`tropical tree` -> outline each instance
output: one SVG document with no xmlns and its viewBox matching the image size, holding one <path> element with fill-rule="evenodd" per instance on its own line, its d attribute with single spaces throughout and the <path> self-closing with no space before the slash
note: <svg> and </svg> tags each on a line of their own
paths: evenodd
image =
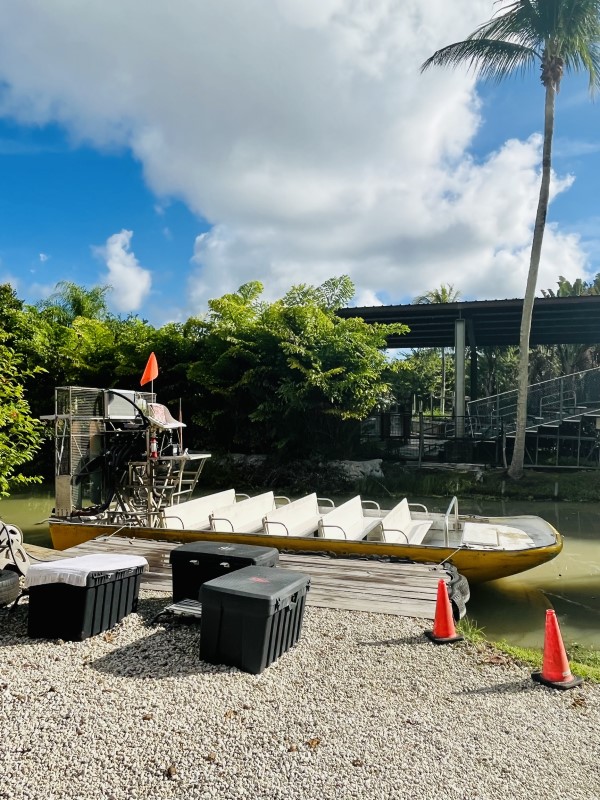
<svg viewBox="0 0 600 800">
<path fill-rule="evenodd" d="M 456 302 L 460 299 L 460 291 L 454 289 L 454 286 L 450 284 L 441 284 L 440 287 L 429 291 L 415 298 L 413 302 L 416 304 L 442 304 Z M 441 350 L 441 364 L 442 372 L 441 385 L 440 408 L 441 413 L 444 414 L 445 410 L 446 378 L 446 350 L 444 346 Z"/>
<path fill-rule="evenodd" d="M 390 365 L 388 375 L 394 401 L 405 410 L 411 409 L 414 396 L 421 400 L 440 393 L 441 385 L 441 361 L 439 351 L 433 348 L 419 348 L 413 350 L 404 357 L 394 360 Z"/>
<path fill-rule="evenodd" d="M 583 344 L 561 344 L 544 348 L 550 351 L 552 359 L 557 365 L 556 375 L 564 375 L 598 366 L 600 362 L 600 349 L 597 345 L 581 343 Z M 555 298 L 575 296 L 600 295 L 600 273 L 597 273 L 593 281 L 588 281 L 578 278 L 572 283 L 562 276 L 558 278 L 556 290 L 551 289 L 541 290 L 544 297 L 549 298 Z M 538 348 L 544 349 L 543 345 Z"/>
<path fill-rule="evenodd" d="M 205 319 L 195 321 L 196 353 L 188 369 L 189 393 L 200 399 L 195 419 L 214 443 L 227 450 L 240 449 L 252 452 L 285 452 L 286 457 L 316 454 L 342 455 L 357 428 L 354 422 L 366 418 L 371 411 L 389 392 L 386 371 L 389 363 L 384 351 L 388 335 L 407 332 L 404 325 L 370 325 L 358 318 L 341 319 L 334 311 L 352 296 L 354 288 L 347 277 L 332 279 L 319 287 L 295 286 L 281 299 L 269 304 L 261 299 L 263 286 L 258 282 L 247 283 L 234 293 L 209 301 L 209 312 Z"/>
<path fill-rule="evenodd" d="M 488 346 L 477 349 L 478 361 L 478 378 L 480 397 L 489 396 L 512 390 L 516 382 L 518 371 L 518 350 L 515 346 L 501 347 Z"/>
<path fill-rule="evenodd" d="M 23 368 L 21 357 L 7 344 L 12 339 L 10 335 L 0 331 L 0 497 L 8 495 L 11 488 L 41 481 L 39 477 L 23 475 L 16 471 L 31 460 L 39 448 L 42 440 L 42 424 L 33 418 L 26 398 L 22 381 L 29 371 Z"/>
<path fill-rule="evenodd" d="M 422 64 L 421 71 L 433 66 L 457 66 L 465 63 L 478 77 L 498 81 L 515 72 L 525 73 L 539 65 L 541 69 L 541 79 L 545 92 L 545 101 L 542 172 L 520 331 L 516 437 L 509 475 L 513 479 L 519 479 L 523 472 L 527 408 L 530 328 L 540 259 L 549 201 L 552 146 L 554 127 L 555 100 L 565 71 L 588 73 L 590 91 L 600 88 L 600 0 L 515 0 L 502 5 L 496 14 L 462 41 L 441 48 Z"/>
<path fill-rule="evenodd" d="M 551 289 L 541 290 L 544 297 L 562 297 L 573 296 L 596 295 L 600 295 L 600 273 L 597 273 L 593 281 L 588 281 L 578 278 L 572 283 L 562 276 L 559 276 L 557 283 L 559 289 L 555 290 Z"/>
<path fill-rule="evenodd" d="M 65 326 L 69 326 L 79 317 L 101 320 L 109 317 L 106 299 L 106 294 L 111 291 L 111 287 L 107 285 L 103 286 L 96 286 L 89 289 L 69 281 L 62 281 L 56 284 L 55 291 L 45 300 L 38 304 L 39 309 L 43 311 L 54 321 Z"/>
<path fill-rule="evenodd" d="M 460 290 L 456 290 L 452 284 L 441 284 L 440 286 L 432 290 L 426 292 L 414 298 L 414 304 L 440 304 L 456 302 L 460 299 L 461 295 Z"/>
</svg>

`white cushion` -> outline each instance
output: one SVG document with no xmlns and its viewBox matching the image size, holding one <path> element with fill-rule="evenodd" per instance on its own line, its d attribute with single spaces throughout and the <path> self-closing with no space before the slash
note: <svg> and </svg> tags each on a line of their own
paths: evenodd
<svg viewBox="0 0 600 800">
<path fill-rule="evenodd" d="M 93 554 L 34 564 L 30 566 L 25 579 L 26 588 L 46 584 L 61 583 L 83 587 L 87 585 L 88 576 L 92 573 L 110 573 L 142 566 L 145 570 L 148 566 L 147 560 L 141 556 L 110 553 L 112 554 Z"/>
</svg>

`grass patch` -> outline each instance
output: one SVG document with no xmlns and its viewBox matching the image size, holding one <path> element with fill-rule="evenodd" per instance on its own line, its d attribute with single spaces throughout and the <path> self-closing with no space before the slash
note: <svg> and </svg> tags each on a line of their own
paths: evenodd
<svg viewBox="0 0 600 800">
<path fill-rule="evenodd" d="M 457 632 L 464 636 L 465 639 L 471 643 L 477 645 L 483 644 L 487 642 L 483 628 L 478 627 L 476 620 L 472 620 L 467 616 L 465 616 L 457 623 L 456 628 Z"/>
<path fill-rule="evenodd" d="M 528 666 L 535 670 L 542 669 L 543 655 L 542 651 L 536 648 L 526 648 L 512 645 L 505 641 L 492 642 L 488 641 L 482 628 L 478 627 L 476 622 L 465 617 L 457 625 L 457 629 L 468 641 L 479 649 L 490 647 L 517 662 Z M 600 651 L 579 644 L 575 643 L 565 646 L 572 674 L 594 683 L 600 683 Z"/>
<path fill-rule="evenodd" d="M 600 683 L 600 653 L 581 645 L 575 644 L 570 646 L 565 646 L 567 653 L 570 668 L 573 674 L 595 683 Z M 524 648 L 511 645 L 504 641 L 492 643 L 496 648 L 520 662 L 539 670 L 542 666 L 543 656 L 541 651 L 533 648 Z"/>
</svg>

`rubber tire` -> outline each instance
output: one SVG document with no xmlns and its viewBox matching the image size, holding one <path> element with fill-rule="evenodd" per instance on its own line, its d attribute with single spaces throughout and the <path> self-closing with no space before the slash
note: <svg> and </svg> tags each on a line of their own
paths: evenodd
<svg viewBox="0 0 600 800">
<path fill-rule="evenodd" d="M 0 607 L 12 603 L 20 595 L 20 584 L 18 575 L 13 570 L 0 570 Z"/>
<path fill-rule="evenodd" d="M 462 596 L 466 604 L 470 600 L 470 588 L 467 579 L 463 575 L 459 575 L 456 584 L 456 589 Z"/>
<path fill-rule="evenodd" d="M 460 593 L 456 593 L 456 594 L 452 596 L 451 603 L 451 607 L 454 621 L 457 622 L 465 616 L 466 612 L 466 604 L 463 597 Z"/>
</svg>

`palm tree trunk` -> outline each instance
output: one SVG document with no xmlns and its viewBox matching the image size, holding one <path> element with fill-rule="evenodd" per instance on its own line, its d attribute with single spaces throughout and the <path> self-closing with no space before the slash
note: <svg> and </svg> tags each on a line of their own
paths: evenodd
<svg viewBox="0 0 600 800">
<path fill-rule="evenodd" d="M 532 315 L 543 239 L 549 202 L 549 195 L 551 171 L 551 156 L 554 121 L 555 90 L 553 85 L 547 85 L 545 97 L 545 111 L 542 176 L 532 246 L 528 276 L 523 306 L 520 331 L 518 377 L 518 391 L 515 442 L 511 463 L 508 472 L 509 478 L 518 479 L 523 475 L 527 415 L 529 356 L 529 345 Z"/>
</svg>

